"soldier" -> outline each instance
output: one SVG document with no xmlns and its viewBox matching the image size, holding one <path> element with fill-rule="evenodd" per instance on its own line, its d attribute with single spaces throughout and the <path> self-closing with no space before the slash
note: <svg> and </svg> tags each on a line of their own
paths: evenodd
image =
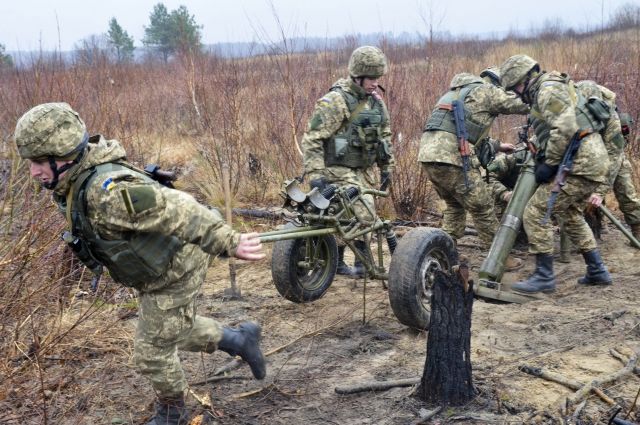
<svg viewBox="0 0 640 425">
<path fill-rule="evenodd" d="M 507 92 L 496 84 L 499 80 L 494 68 L 483 71 L 484 79 L 469 73 L 458 74 L 452 78 L 449 90 L 438 102 L 427 122 L 421 140 L 421 146 L 418 159 L 440 197 L 446 204 L 442 228 L 455 239 L 463 237 L 467 211 L 471 214 L 479 237 L 484 244 L 490 245 L 497 229 L 498 225 L 490 192 L 477 167 L 470 167 L 466 173 L 466 183 L 463 168 L 463 161 L 460 153 L 452 105 L 453 100 L 461 100 L 464 104 L 464 125 L 468 134 L 468 141 L 474 146 L 485 139 L 494 120 L 500 114 L 526 114 L 530 108 L 514 94 Z M 507 269 L 512 269 L 518 266 L 510 257 L 507 262 Z M 513 149 L 513 145 L 503 144 L 502 151 L 509 151 Z"/>
<path fill-rule="evenodd" d="M 239 234 L 226 224 L 218 213 L 201 205 L 190 195 L 161 185 L 127 163 L 124 150 L 117 140 L 108 140 L 100 135 L 89 137 L 85 124 L 76 112 L 66 103 L 45 103 L 30 109 L 17 122 L 14 136 L 20 156 L 30 161 L 30 174 L 46 188 L 52 190 L 54 200 L 67 218 L 70 232 L 65 235 L 81 260 L 95 270 L 105 266 L 114 280 L 126 286 L 135 288 L 139 298 L 139 317 L 135 337 L 134 362 L 139 372 L 149 380 L 157 396 L 155 416 L 147 425 L 187 424 L 190 416 L 183 400 L 187 386 L 177 350 L 213 352 L 218 349 L 241 357 L 248 363 L 256 379 L 263 379 L 266 373 L 265 361 L 259 346 L 261 327 L 255 323 L 245 321 L 236 330 L 226 327 L 212 319 L 197 315 L 195 300 L 205 277 L 211 255 L 229 254 L 244 260 L 258 260 L 264 257 L 257 233 Z"/>
<path fill-rule="evenodd" d="M 621 154 L 620 165 L 613 181 L 613 190 L 621 211 L 624 215 L 625 222 L 630 225 L 633 234 L 635 238 L 640 240 L 640 200 L 636 192 L 633 180 L 633 173 L 631 164 L 623 149 Z M 633 123 L 631 116 L 627 113 L 619 113 L 621 127 L 621 131 L 626 143 L 629 143 L 630 135 L 630 129 Z"/>
<path fill-rule="evenodd" d="M 381 50 L 372 46 L 363 46 L 354 50 L 348 64 L 349 78 L 340 79 L 331 87 L 330 91 L 317 101 L 301 144 L 304 155 L 304 170 L 310 181 L 310 185 L 321 190 L 328 184 L 355 186 L 361 188 L 371 187 L 377 182 L 372 167 L 377 164 L 380 171 L 380 179 L 387 187 L 391 180 L 391 173 L 394 167 L 394 159 L 391 142 L 391 131 L 388 111 L 379 93 L 379 80 L 387 71 L 387 59 Z M 364 275 L 364 267 L 357 258 L 352 269 L 344 263 L 344 253 L 345 247 L 342 242 L 338 249 L 339 257 L 337 274 L 359 276 Z M 366 207 L 356 204 L 356 213 L 361 220 L 373 222 L 378 217 L 371 217 Z M 375 212 L 375 208 L 372 195 L 366 195 L 364 199 L 370 211 Z M 366 242 L 359 240 L 354 243 L 360 252 L 364 252 Z"/>
<path fill-rule="evenodd" d="M 582 254 L 587 265 L 586 275 L 577 281 L 581 284 L 598 285 L 611 284 L 611 278 L 599 254 L 594 237 L 582 214 L 584 204 L 601 184 L 605 183 L 609 164 L 605 147 L 599 132 L 603 125 L 604 112 L 594 112 L 583 97 L 576 91 L 573 83 L 565 73 L 541 71 L 537 62 L 527 55 L 515 55 L 506 60 L 500 68 L 503 86 L 508 90 L 514 90 L 531 108 L 532 123 L 539 147 L 536 155 L 535 178 L 539 186 L 525 208 L 524 225 L 530 243 L 530 252 L 536 255 L 536 267 L 534 273 L 526 280 L 512 285 L 514 290 L 530 293 L 554 291 L 556 285 L 553 269 L 553 227 L 549 220 L 544 220 L 554 178 L 571 140 L 575 137 L 579 138 L 580 146 L 574 159 L 573 167 L 559 193 L 552 212 L 563 222 L 571 240 Z M 596 107 L 605 110 L 607 105 L 600 101 Z"/>
</svg>

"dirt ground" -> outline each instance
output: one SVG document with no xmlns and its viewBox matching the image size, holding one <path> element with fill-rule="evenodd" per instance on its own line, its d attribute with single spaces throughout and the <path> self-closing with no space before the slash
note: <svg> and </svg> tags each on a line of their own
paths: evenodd
<svg viewBox="0 0 640 425">
<path fill-rule="evenodd" d="M 216 261 L 209 272 L 200 299 L 199 313 L 233 325 L 245 320 L 256 320 L 263 325 L 263 347 L 268 356 L 268 375 L 264 381 L 253 380 L 246 364 L 227 373 L 226 378 L 212 383 L 202 382 L 231 360 L 225 353 L 204 354 L 182 353 L 184 367 L 195 394 L 210 397 L 216 424 L 418 424 L 422 415 L 438 406 L 426 406 L 411 396 L 414 387 L 398 387 L 386 391 L 339 395 L 334 388 L 374 380 L 390 380 L 421 377 L 426 357 L 426 333 L 409 329 L 395 319 L 380 280 L 365 282 L 338 276 L 323 298 L 308 304 L 295 304 L 279 296 L 273 284 L 270 270 L 270 245 L 266 245 L 269 258 L 256 264 L 238 263 L 238 284 L 242 290 L 243 300 L 229 300 L 224 293 L 228 283 L 228 261 Z M 518 367 L 524 364 L 543 368 L 584 384 L 622 369 L 623 363 L 609 354 L 612 347 L 630 356 L 633 350 L 640 350 L 640 285 L 640 251 L 630 248 L 621 233 L 610 225 L 601 242 L 602 254 L 615 281 L 610 287 L 578 287 L 576 279 L 584 274 L 584 262 L 576 253 L 569 264 L 555 263 L 559 289 L 545 299 L 521 305 L 490 302 L 478 299 L 474 302 L 471 346 L 474 382 L 479 394 L 467 407 L 445 409 L 428 423 L 534 423 L 533 413 L 558 405 L 575 390 L 521 372 Z M 131 339 L 136 322 L 134 309 L 131 314 L 118 313 L 121 319 L 113 329 L 117 348 L 110 352 L 100 351 L 98 358 L 84 357 L 83 363 L 50 365 L 48 373 L 74 374 L 73 384 L 84 386 L 83 396 L 72 399 L 50 394 L 50 409 L 56 410 L 54 424 L 139 424 L 151 417 L 153 394 L 148 384 L 136 374 L 131 365 Z M 609 396 L 631 407 L 640 386 L 639 376 L 631 374 L 604 388 Z M 577 423 L 606 423 L 612 409 L 598 397 L 590 395 Z M 461 242 L 460 252 L 471 260 L 472 271 L 481 264 L 482 254 L 471 246 L 476 238 L 467 235 Z M 504 279 L 524 278 L 533 270 L 533 257 L 520 252 L 526 266 Z M 38 423 L 37 418 L 21 421 L 14 416 L 5 416 L 4 423 Z M 103 362 L 104 355 L 111 357 L 110 367 L 92 368 L 92 361 Z"/>
<path fill-rule="evenodd" d="M 433 409 L 411 398 L 412 388 L 395 388 L 387 391 L 337 395 L 334 387 L 374 380 L 389 380 L 421 376 L 426 356 L 426 334 L 409 329 L 397 322 L 389 306 L 387 294 L 379 281 L 368 281 L 365 292 L 363 281 L 338 276 L 324 297 L 310 304 L 295 304 L 280 298 L 272 283 L 268 260 L 256 265 L 241 264 L 238 277 L 245 301 L 225 301 L 224 292 L 228 267 L 226 262 L 218 263 L 211 271 L 200 311 L 230 323 L 251 319 L 259 321 L 264 327 L 264 348 L 266 352 L 282 349 L 268 356 L 269 372 L 265 381 L 245 380 L 222 381 L 211 386 L 212 400 L 219 424 L 407 424 L 419 420 L 421 409 Z M 573 255 L 570 264 L 555 263 L 559 289 L 546 299 L 521 305 L 495 303 L 478 300 L 474 303 L 471 347 L 475 383 L 479 391 L 478 399 L 463 409 L 449 409 L 434 419 L 433 424 L 457 421 L 464 423 L 523 423 L 533 420 L 530 413 L 555 404 L 574 392 L 566 387 L 520 372 L 518 366 L 525 364 L 543 368 L 584 383 L 621 369 L 624 365 L 608 352 L 612 347 L 627 353 L 639 349 L 640 319 L 638 276 L 640 272 L 640 251 L 630 248 L 618 229 L 608 228 L 601 242 L 603 254 L 616 283 L 609 287 L 578 287 L 576 279 L 584 274 L 584 262 L 579 254 Z M 630 375 L 608 388 L 608 394 L 631 405 L 640 386 L 639 377 Z M 609 407 L 595 396 L 591 396 L 580 418 L 586 423 L 599 423 L 608 420 Z M 525 277 L 533 270 L 533 258 L 522 252 L 526 265 L 515 275 L 505 276 L 505 280 Z M 459 252 L 471 259 L 472 268 L 481 264 L 481 254 L 474 248 L 462 246 Z M 216 354 L 205 360 L 205 368 L 210 370 L 229 360 L 222 354 Z M 193 380 L 202 374 L 202 363 L 198 361 L 200 370 L 192 368 Z M 460 245 L 472 245 L 475 238 L 466 236 Z M 231 373 L 248 376 L 248 368 L 244 367 Z M 206 386 L 197 386 L 196 391 L 208 391 Z"/>
</svg>

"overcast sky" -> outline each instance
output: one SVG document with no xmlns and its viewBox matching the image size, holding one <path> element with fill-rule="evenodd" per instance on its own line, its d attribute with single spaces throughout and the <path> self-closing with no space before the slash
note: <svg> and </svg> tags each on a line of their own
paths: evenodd
<svg viewBox="0 0 640 425">
<path fill-rule="evenodd" d="M 623 4 L 640 4 L 640 0 L 503 0 L 302 0 L 162 0 L 169 12 L 184 4 L 202 27 L 202 39 L 204 43 L 263 40 L 268 37 L 278 39 L 278 27 L 282 28 L 287 36 L 318 37 L 334 37 L 353 33 L 393 32 L 428 33 L 429 23 L 437 31 L 448 31 L 453 34 L 502 34 L 511 29 L 523 31 L 559 20 L 566 26 L 575 28 L 596 27 L 605 21 Z M 110 18 L 115 17 L 122 27 L 134 38 L 136 46 L 140 46 L 150 14 L 157 0 L 0 0 L 0 44 L 4 44 L 8 50 L 71 50 L 79 40 L 107 32 Z"/>
</svg>

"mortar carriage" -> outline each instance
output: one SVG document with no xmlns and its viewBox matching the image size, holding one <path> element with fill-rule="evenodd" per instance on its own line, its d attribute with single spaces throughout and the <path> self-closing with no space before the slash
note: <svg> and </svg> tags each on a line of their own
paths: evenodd
<svg viewBox="0 0 640 425">
<path fill-rule="evenodd" d="M 402 324 L 419 329 L 428 329 L 430 316 L 430 298 L 434 271 L 438 269 L 449 271 L 458 263 L 458 257 L 453 240 L 440 229 L 424 227 L 413 229 L 398 242 L 391 221 L 379 219 L 366 221 L 356 214 L 354 208 L 358 205 L 364 206 L 372 217 L 377 217 L 362 196 L 387 197 L 388 193 L 383 186 L 380 190 L 328 185 L 321 192 L 317 187 L 308 192 L 303 191 L 296 179 L 284 182 L 282 194 L 285 199 L 286 219 L 288 223 L 278 230 L 259 234 L 262 242 L 274 242 L 271 268 L 273 280 L 277 290 L 284 298 L 297 303 L 312 302 L 322 297 L 330 287 L 335 277 L 338 263 L 338 238 L 351 249 L 364 266 L 366 278 L 386 281 L 390 304 L 395 315 Z M 387 270 L 385 263 L 384 247 L 385 242 L 392 256 Z M 365 239 L 364 250 L 356 249 L 355 241 Z"/>
</svg>

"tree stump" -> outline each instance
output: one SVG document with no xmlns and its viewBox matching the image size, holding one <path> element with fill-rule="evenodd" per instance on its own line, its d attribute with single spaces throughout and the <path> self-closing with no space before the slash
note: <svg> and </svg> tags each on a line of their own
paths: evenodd
<svg viewBox="0 0 640 425">
<path fill-rule="evenodd" d="M 473 298 L 472 282 L 467 283 L 468 269 L 466 265 L 461 265 L 459 272 L 449 275 L 439 270 L 435 271 L 431 300 L 431 321 L 427 343 L 427 355 L 422 378 L 416 393 L 417 397 L 425 402 L 443 405 L 459 406 L 468 403 L 475 395 L 472 379 L 472 370 L 470 358 L 471 321 Z"/>
</svg>

